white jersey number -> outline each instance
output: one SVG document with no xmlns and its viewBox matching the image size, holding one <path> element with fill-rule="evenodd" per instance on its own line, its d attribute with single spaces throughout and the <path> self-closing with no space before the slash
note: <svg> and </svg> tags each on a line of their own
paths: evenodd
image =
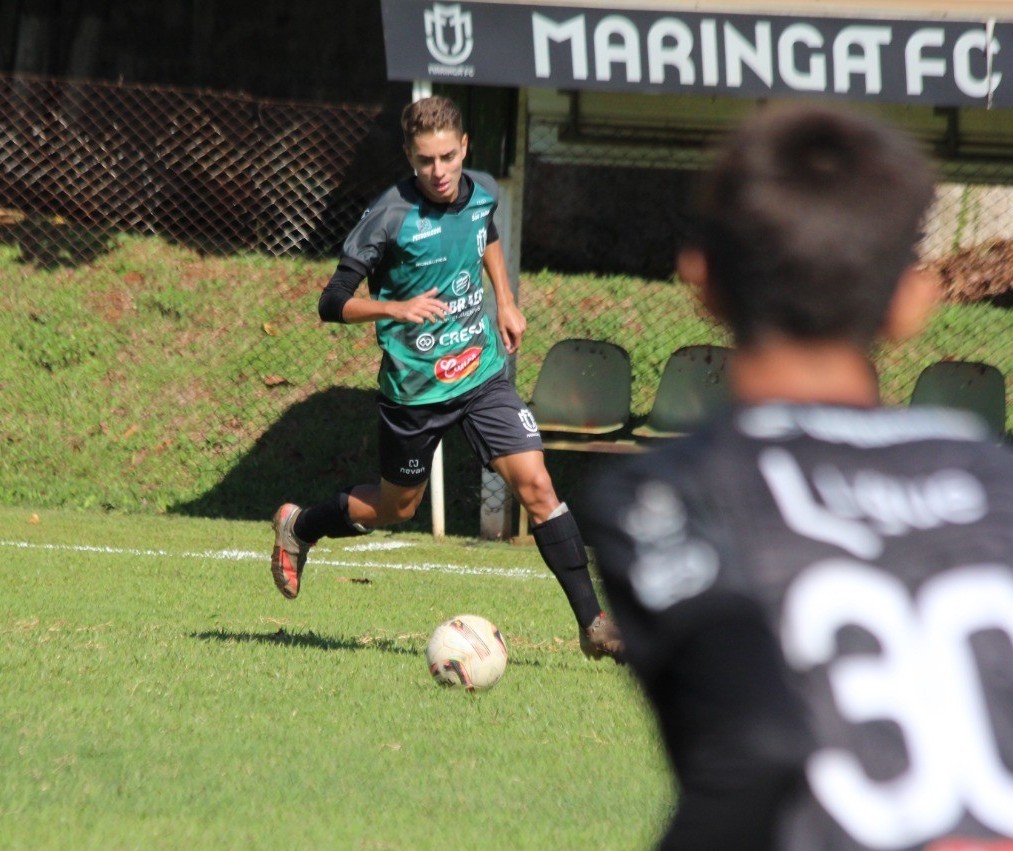
<svg viewBox="0 0 1013 851">
<path fill-rule="evenodd" d="M 855 839 L 876 850 L 903 848 L 945 834 L 966 810 L 999 835 L 1013 835 L 1013 778 L 999 756 L 970 639 L 984 630 L 1001 630 L 1013 644 L 1013 574 L 1007 567 L 987 564 L 953 569 L 927 581 L 914 599 L 899 580 L 881 570 L 852 560 L 831 560 L 814 565 L 796 579 L 785 598 L 782 641 L 789 664 L 802 671 L 826 663 L 834 699 L 843 718 L 856 724 L 877 719 L 891 719 L 903 732 L 909 765 L 902 775 L 886 780 L 871 779 L 855 756 L 845 749 L 826 748 L 814 754 L 808 766 L 809 783 L 821 804 Z M 879 654 L 836 656 L 837 630 L 850 624 L 861 627 L 876 638 L 881 648 Z"/>
</svg>

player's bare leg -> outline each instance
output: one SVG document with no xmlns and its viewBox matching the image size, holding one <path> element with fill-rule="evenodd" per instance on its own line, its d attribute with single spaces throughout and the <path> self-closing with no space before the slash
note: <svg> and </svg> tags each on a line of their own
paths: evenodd
<svg viewBox="0 0 1013 851">
<path fill-rule="evenodd" d="M 370 530 L 376 528 L 407 521 L 413 518 L 426 490 L 426 482 L 408 487 L 396 485 L 382 478 L 380 484 L 357 485 L 348 492 L 347 512 L 350 520 Z"/>
<path fill-rule="evenodd" d="M 591 658 L 612 657 L 618 661 L 622 661 L 623 645 L 618 629 L 602 610 L 590 578 L 587 552 L 575 520 L 566 505 L 559 500 L 544 462 L 542 451 L 530 451 L 500 457 L 493 460 L 491 466 L 504 480 L 533 520 L 531 530 L 542 558 L 560 583 L 578 622 L 582 651 Z"/>
</svg>

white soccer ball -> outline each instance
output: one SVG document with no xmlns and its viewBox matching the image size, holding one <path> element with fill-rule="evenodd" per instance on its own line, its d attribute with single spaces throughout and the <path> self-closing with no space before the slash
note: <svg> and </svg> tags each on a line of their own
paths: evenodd
<svg viewBox="0 0 1013 851">
<path fill-rule="evenodd" d="M 426 657 L 431 675 L 438 684 L 465 688 L 470 691 L 492 687 L 502 677 L 507 663 L 508 655 L 506 644 L 497 627 L 480 615 L 458 615 L 441 624 L 434 630 L 426 649 Z"/>
</svg>

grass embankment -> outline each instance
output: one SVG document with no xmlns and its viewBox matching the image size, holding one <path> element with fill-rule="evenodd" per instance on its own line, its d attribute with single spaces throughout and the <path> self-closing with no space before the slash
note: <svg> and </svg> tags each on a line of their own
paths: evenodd
<svg viewBox="0 0 1013 851">
<path fill-rule="evenodd" d="M 0 389 L 5 401 L 0 425 L 0 504 L 140 510 L 251 518 L 268 516 L 282 499 L 310 502 L 330 496 L 338 486 L 377 477 L 373 391 L 378 357 L 370 326 L 321 326 L 315 312 L 316 297 L 334 262 L 252 256 L 209 257 L 154 239 L 122 238 L 89 264 L 44 270 L 21 262 L 13 252 L 0 257 Z M 646 414 L 666 357 L 681 344 L 727 341 L 681 284 L 624 277 L 566 276 L 545 272 L 522 277 L 520 300 L 530 325 L 516 368 L 521 395 L 530 395 L 543 355 L 555 340 L 569 336 L 611 339 L 629 349 L 634 371 L 634 413 Z M 935 359 L 952 358 L 988 361 L 1013 377 L 1013 326 L 1009 311 L 987 305 L 946 306 L 922 339 L 883 351 L 877 362 L 886 401 L 905 402 L 919 370 Z M 447 444 L 450 532 L 474 535 L 478 520 L 479 471 L 463 441 L 452 435 Z M 549 462 L 563 496 L 577 489 L 586 460 L 550 453 Z M 427 502 L 410 528 L 422 531 L 429 523 Z"/>
</svg>

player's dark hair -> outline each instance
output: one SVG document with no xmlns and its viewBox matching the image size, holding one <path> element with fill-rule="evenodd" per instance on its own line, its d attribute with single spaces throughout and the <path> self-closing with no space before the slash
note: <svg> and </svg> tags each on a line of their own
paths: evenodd
<svg viewBox="0 0 1013 851">
<path fill-rule="evenodd" d="M 869 346 L 880 329 L 899 276 L 914 261 L 924 215 L 934 193 L 929 166 L 914 141 L 874 119 L 821 106 L 797 106 L 765 109 L 743 125 L 723 147 L 701 185 L 698 200 L 698 230 L 693 240 L 706 256 L 714 305 L 740 344 L 748 344 L 771 332 L 800 340 L 833 339 Z"/>
<path fill-rule="evenodd" d="M 416 136 L 425 133 L 446 130 L 454 131 L 459 135 L 463 135 L 463 124 L 461 112 L 454 102 L 448 98 L 440 96 L 432 96 L 408 104 L 402 112 L 401 121 L 405 145 L 409 147 Z"/>
</svg>

